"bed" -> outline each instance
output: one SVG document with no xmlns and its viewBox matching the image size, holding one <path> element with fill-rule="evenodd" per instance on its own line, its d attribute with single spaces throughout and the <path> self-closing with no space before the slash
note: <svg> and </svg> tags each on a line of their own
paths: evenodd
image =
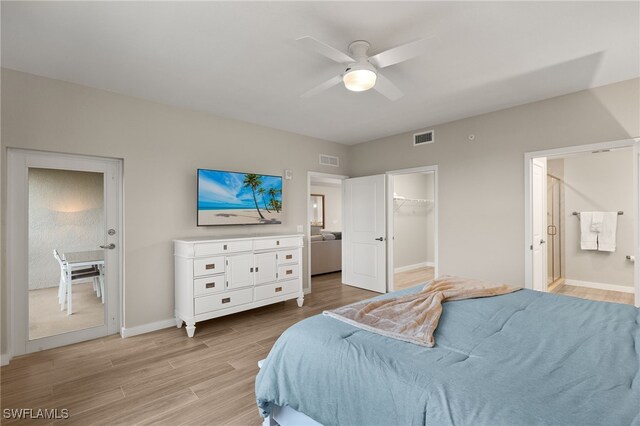
<svg viewBox="0 0 640 426">
<path fill-rule="evenodd" d="M 507 295 L 445 303 L 440 323 L 435 335 L 436 347 L 428 348 L 403 342 L 365 331 L 330 317 L 319 315 L 300 321 L 282 334 L 264 362 L 256 380 L 256 395 L 259 409 L 270 426 L 279 418 L 294 419 L 291 424 L 356 425 L 552 425 L 640 425 L 640 310 L 634 306 L 584 300 L 555 294 L 521 290 Z M 378 297 L 387 298 L 419 291 L 421 286 Z"/>
</svg>

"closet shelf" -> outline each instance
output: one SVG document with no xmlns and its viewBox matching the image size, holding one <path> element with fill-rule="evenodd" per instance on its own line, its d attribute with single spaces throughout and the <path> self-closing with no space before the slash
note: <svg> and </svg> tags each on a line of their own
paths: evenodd
<svg viewBox="0 0 640 426">
<path fill-rule="evenodd" d="M 435 201 L 431 199 L 410 198 L 406 198 L 401 196 L 394 196 L 394 202 L 395 202 L 399 203 L 394 207 L 396 211 L 406 203 L 412 203 L 421 204 L 432 203 Z"/>
</svg>

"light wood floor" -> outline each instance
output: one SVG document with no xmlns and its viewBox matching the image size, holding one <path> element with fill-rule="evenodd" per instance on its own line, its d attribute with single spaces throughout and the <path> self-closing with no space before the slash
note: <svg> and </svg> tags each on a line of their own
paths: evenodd
<svg viewBox="0 0 640 426">
<path fill-rule="evenodd" d="M 195 338 L 188 339 L 184 329 L 171 328 L 125 339 L 113 336 L 15 358 L 0 370 L 1 408 L 68 408 L 71 417 L 64 424 L 181 424 L 258 425 L 262 422 L 257 411 L 254 389 L 258 360 L 265 358 L 275 341 L 286 328 L 302 319 L 329 309 L 371 297 L 377 294 L 341 284 L 341 275 L 337 273 L 317 277 L 312 281 L 313 293 L 307 296 L 303 308 L 298 308 L 294 300 L 197 324 Z M 13 423 L 3 419 L 2 424 Z"/>
<path fill-rule="evenodd" d="M 415 286 L 419 284 L 423 284 L 430 280 L 434 277 L 434 267 L 424 267 L 408 271 L 395 273 L 394 276 L 394 282 L 395 290 L 399 290 Z"/>
<path fill-rule="evenodd" d="M 566 295 L 590 300 L 629 304 L 634 305 L 634 293 L 627 293 L 589 288 L 569 285 L 565 284 L 560 284 L 550 291 L 553 293 Z"/>
<path fill-rule="evenodd" d="M 67 315 L 66 311 L 61 311 L 58 302 L 58 287 L 33 290 L 29 290 L 29 338 L 33 339 L 99 326 L 104 323 L 104 306 L 93 290 L 92 282 L 73 284 L 73 315 Z"/>
</svg>

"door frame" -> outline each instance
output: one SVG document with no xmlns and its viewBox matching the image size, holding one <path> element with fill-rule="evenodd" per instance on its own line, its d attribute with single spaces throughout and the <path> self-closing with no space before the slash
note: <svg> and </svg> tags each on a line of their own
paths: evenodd
<svg viewBox="0 0 640 426">
<path fill-rule="evenodd" d="M 640 188 L 639 180 L 640 154 L 640 138 L 625 139 L 598 143 L 572 146 L 561 148 L 530 152 L 524 153 L 524 239 L 523 243 L 524 263 L 524 280 L 525 288 L 532 289 L 533 278 L 532 261 L 532 253 L 530 249 L 532 238 L 532 162 L 534 158 L 559 156 L 585 153 L 604 149 L 627 148 L 633 148 L 634 190 L 634 209 L 633 213 L 634 221 L 634 255 L 636 259 L 634 263 L 634 283 L 635 305 L 640 307 L 640 261 L 638 257 L 640 253 L 640 204 L 640 198 L 639 194 Z"/>
<path fill-rule="evenodd" d="M 386 202 L 387 208 L 387 273 L 387 288 L 388 292 L 394 291 L 395 287 L 394 248 L 394 184 L 393 180 L 394 176 L 419 173 L 423 173 L 434 172 L 434 266 L 434 278 L 439 277 L 439 211 L 438 188 L 439 184 L 438 165 L 431 166 L 423 166 L 412 168 L 389 171 L 385 173 L 387 177 L 387 198 Z"/>
<path fill-rule="evenodd" d="M 7 148 L 7 205 L 6 239 L 7 301 L 7 358 L 2 360 L 8 362 L 11 357 L 79 342 L 93 338 L 82 333 L 71 336 L 67 333 L 57 335 L 55 344 L 44 342 L 35 350 L 29 351 L 28 327 L 20 331 L 17 327 L 26 319 L 28 325 L 28 307 L 25 296 L 18 291 L 18 282 L 28 281 L 28 225 L 24 207 L 28 208 L 28 183 L 24 182 L 25 168 L 34 167 L 82 171 L 84 167 L 78 167 L 77 162 L 82 161 L 87 163 L 85 171 L 95 171 L 95 164 L 102 164 L 106 171 L 110 166 L 114 168 L 114 177 L 117 181 L 113 188 L 117 202 L 116 215 L 117 243 L 119 247 L 117 254 L 118 264 L 116 270 L 111 272 L 117 279 L 116 296 L 105 312 L 107 334 L 119 333 L 122 328 L 124 301 L 123 293 L 124 281 L 124 245 L 123 192 L 123 161 L 118 159 L 13 148 Z M 27 189 L 24 193 L 19 191 L 19 187 Z M 50 164 L 52 160 L 58 164 Z"/>
<path fill-rule="evenodd" d="M 307 242 L 307 274 L 306 272 L 308 287 L 304 289 L 304 295 L 311 293 L 312 289 L 311 270 L 311 221 L 310 210 L 311 204 L 310 200 L 311 192 L 311 181 L 313 177 L 322 178 L 338 179 L 342 181 L 349 178 L 349 176 L 336 174 L 325 173 L 312 171 L 307 171 L 307 181 L 306 190 L 307 194 L 306 198 L 307 220 L 304 228 Z M 342 206 L 341 212 L 343 227 L 344 225 L 344 209 Z M 340 191 L 340 196 L 342 199 L 342 191 Z M 343 204 L 341 199 L 341 201 L 341 207 Z"/>
</svg>

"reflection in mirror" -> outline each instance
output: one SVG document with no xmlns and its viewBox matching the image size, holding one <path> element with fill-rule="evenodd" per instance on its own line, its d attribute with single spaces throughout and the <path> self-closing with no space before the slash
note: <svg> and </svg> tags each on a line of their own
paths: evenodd
<svg viewBox="0 0 640 426">
<path fill-rule="evenodd" d="M 325 196 L 322 194 L 311 194 L 311 227 L 318 227 L 324 229 L 325 225 L 324 202 Z"/>
</svg>

